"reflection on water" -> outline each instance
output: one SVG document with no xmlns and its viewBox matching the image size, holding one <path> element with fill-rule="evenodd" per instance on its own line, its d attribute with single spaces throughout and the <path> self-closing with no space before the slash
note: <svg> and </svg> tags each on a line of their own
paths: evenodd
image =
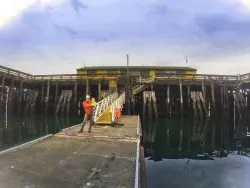
<svg viewBox="0 0 250 188">
<path fill-rule="evenodd" d="M 235 130 L 233 121 L 224 121 L 220 120 L 216 122 L 207 121 L 197 122 L 187 119 L 166 119 L 160 119 L 150 122 L 147 121 L 143 122 L 144 128 L 143 139 L 147 170 L 149 187 L 154 188 L 177 187 L 175 188 L 196 187 L 208 188 L 212 187 L 217 188 L 225 187 L 229 188 L 233 187 L 246 188 L 250 188 L 250 142 L 249 127 L 236 127 Z"/>
<path fill-rule="evenodd" d="M 73 125 L 78 124 L 81 122 L 81 117 L 72 117 L 50 116 L 46 117 L 42 115 L 34 115 L 27 117 L 19 118 L 21 117 L 15 116 L 7 116 L 7 120 L 5 115 L 0 117 L 0 150 L 3 150 L 13 146 L 21 144 L 49 134 L 54 134 L 58 132 L 62 129 Z"/>
</svg>

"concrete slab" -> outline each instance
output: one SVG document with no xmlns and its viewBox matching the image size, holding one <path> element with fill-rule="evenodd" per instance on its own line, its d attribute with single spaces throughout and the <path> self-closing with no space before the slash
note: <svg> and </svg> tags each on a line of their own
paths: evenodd
<svg viewBox="0 0 250 188">
<path fill-rule="evenodd" d="M 65 137 L 53 136 L 53 137 L 20 150 L 4 154 L 0 156 L 0 188 L 19 187 L 43 187 L 50 188 L 54 187 L 67 188 L 81 187 L 114 188 L 129 188 L 134 187 L 136 148 L 136 144 L 137 143 L 119 140 L 118 141 L 101 139 L 102 141 L 93 138 L 87 139 L 82 136 L 82 139 L 73 139 L 75 136 Z M 136 135 L 136 126 L 131 124 L 131 130 L 126 130 L 125 125 L 123 128 L 117 128 L 121 134 L 117 137 L 131 137 Z M 93 131 L 95 135 L 103 133 L 104 134 L 116 136 L 118 134 L 110 128 L 95 128 Z M 134 123 L 138 118 L 136 117 L 126 119 Z M 95 131 L 100 130 L 109 130 L 107 131 Z M 90 133 L 82 133 L 86 135 Z M 129 124 L 127 129 L 130 129 Z"/>
<path fill-rule="evenodd" d="M 121 139 L 129 141 L 133 141 L 136 142 L 137 140 L 137 125 L 138 117 L 136 116 L 123 116 L 118 123 L 122 125 L 109 126 L 101 125 L 102 126 L 98 125 L 93 126 L 92 131 L 92 133 L 88 133 L 88 129 L 89 125 L 87 124 L 85 125 L 83 133 L 77 133 L 80 129 L 81 125 L 70 127 L 72 128 L 66 129 L 65 129 L 61 132 L 57 134 L 56 135 L 56 136 L 63 137 L 73 137 L 77 138 L 78 137 L 82 138 L 95 139 Z"/>
</svg>

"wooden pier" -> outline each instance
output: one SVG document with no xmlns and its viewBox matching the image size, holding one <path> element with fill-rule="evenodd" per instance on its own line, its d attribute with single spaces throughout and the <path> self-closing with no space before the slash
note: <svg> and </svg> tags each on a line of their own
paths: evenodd
<svg viewBox="0 0 250 188">
<path fill-rule="evenodd" d="M 59 187 L 64 188 L 68 187 L 72 188 L 77 187 L 103 187 L 116 188 L 120 187 L 129 188 L 133 187 L 137 188 L 141 187 L 140 182 L 145 185 L 145 177 L 140 179 L 140 174 L 145 174 L 144 162 L 144 158 L 140 158 L 140 135 L 141 137 L 139 116 L 125 116 L 121 118 L 120 126 L 93 126 L 93 133 L 84 132 L 78 135 L 79 125 L 66 129 L 61 132 L 45 140 L 14 151 L 6 152 L 0 156 L 0 187 L 43 187 L 50 188 Z"/>
</svg>

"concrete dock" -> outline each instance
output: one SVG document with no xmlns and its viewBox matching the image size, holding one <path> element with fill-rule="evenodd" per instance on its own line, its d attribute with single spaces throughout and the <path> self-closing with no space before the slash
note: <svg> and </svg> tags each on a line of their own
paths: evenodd
<svg viewBox="0 0 250 188">
<path fill-rule="evenodd" d="M 68 187 L 73 188 L 88 187 L 127 188 L 131 188 L 135 186 L 136 170 L 136 160 L 138 157 L 138 116 L 123 116 L 120 123 L 125 125 L 118 125 L 113 127 L 109 126 L 94 126 L 91 133 L 87 133 L 88 125 L 86 125 L 84 133 L 78 133 L 80 125 L 65 130 L 47 139 L 42 141 L 17 150 L 8 152 L 0 155 L 0 188 L 25 187 L 40 187 L 53 188 L 57 187 L 64 188 Z"/>
</svg>

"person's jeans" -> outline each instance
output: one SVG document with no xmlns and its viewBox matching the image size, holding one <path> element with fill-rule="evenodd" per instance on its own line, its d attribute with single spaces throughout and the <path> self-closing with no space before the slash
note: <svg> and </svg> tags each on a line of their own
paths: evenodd
<svg viewBox="0 0 250 188">
<path fill-rule="evenodd" d="M 81 129 L 79 130 L 82 131 L 83 131 L 83 129 L 87 121 L 89 120 L 90 122 L 89 130 L 91 130 L 91 128 L 94 124 L 93 114 L 91 113 L 92 114 L 87 115 L 89 114 L 85 114 L 84 117 L 84 118 Z"/>
</svg>

